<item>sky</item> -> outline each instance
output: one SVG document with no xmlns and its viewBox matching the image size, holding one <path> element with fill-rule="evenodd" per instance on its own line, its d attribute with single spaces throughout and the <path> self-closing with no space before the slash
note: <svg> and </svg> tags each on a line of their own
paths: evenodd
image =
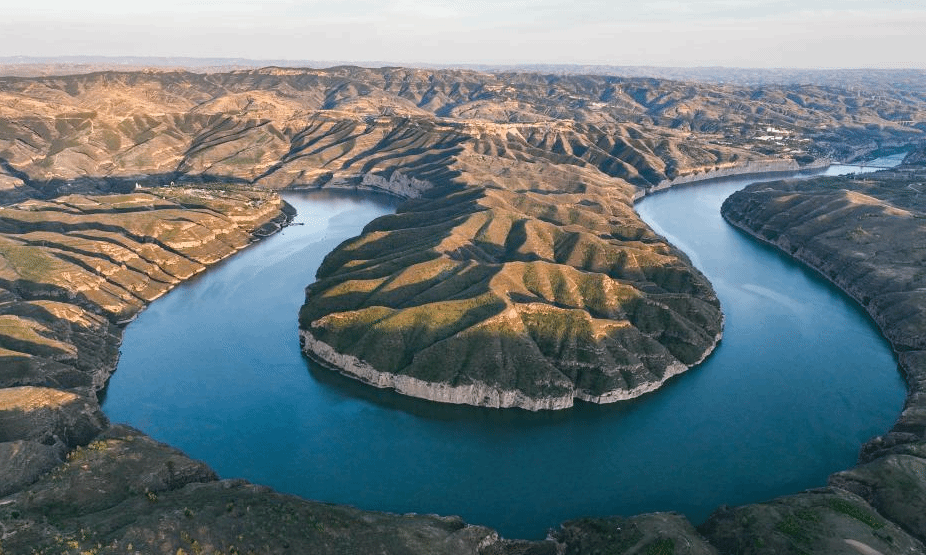
<svg viewBox="0 0 926 555">
<path fill-rule="evenodd" d="M 926 68 L 926 0 L 470 0 L 81 0 L 2 0 L 6 3 L 0 23 L 0 56 L 141 56 L 198 57 L 450 64 L 568 64 L 828 68 L 884 67 L 889 68 Z"/>
</svg>

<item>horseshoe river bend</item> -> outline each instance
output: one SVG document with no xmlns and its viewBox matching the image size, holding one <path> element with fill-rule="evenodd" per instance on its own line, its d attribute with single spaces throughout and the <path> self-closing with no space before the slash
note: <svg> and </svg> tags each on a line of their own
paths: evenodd
<svg viewBox="0 0 926 555">
<path fill-rule="evenodd" d="M 891 348 L 865 313 L 833 285 L 770 247 L 757 243 L 723 221 L 719 208 L 724 199 L 756 178 L 738 178 L 671 189 L 642 199 L 635 207 L 646 222 L 685 252 L 714 285 L 726 316 L 724 338 L 709 359 L 654 392 L 632 401 L 603 406 L 580 403 L 570 410 L 537 413 L 434 404 L 356 383 L 303 358 L 298 342 L 297 311 L 324 255 L 376 217 L 394 211 L 401 201 L 387 197 L 343 191 L 283 194 L 298 211 L 294 225 L 258 243 L 178 287 L 148 307 L 125 331 L 118 368 L 107 387 L 103 408 L 110 420 L 129 424 L 208 463 L 223 477 L 240 477 L 306 498 L 376 510 L 461 515 L 468 523 L 489 525 L 506 537 L 542 539 L 548 529 L 569 518 L 675 510 L 697 524 L 719 505 L 755 502 L 825 484 L 828 474 L 854 465 L 861 444 L 890 427 L 902 408 L 905 390 Z M 831 175 L 859 169 L 830 167 Z"/>
</svg>

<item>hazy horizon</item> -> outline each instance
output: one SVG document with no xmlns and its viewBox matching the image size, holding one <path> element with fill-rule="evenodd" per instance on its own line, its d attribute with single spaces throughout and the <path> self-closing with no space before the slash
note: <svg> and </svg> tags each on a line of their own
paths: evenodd
<svg viewBox="0 0 926 555">
<path fill-rule="evenodd" d="M 926 69 L 926 6 L 920 0 L 891 0 L 878 4 L 856 0 L 799 2 L 795 0 L 663 0 L 646 3 L 619 1 L 511 0 L 495 2 L 380 0 L 327 1 L 313 0 L 238 0 L 189 2 L 169 0 L 137 5 L 105 0 L 90 0 L 76 5 L 62 0 L 39 0 L 9 8 L 0 27 L 0 56 L 60 57 L 81 56 L 346 61 L 362 64 L 382 61 L 398 65 L 529 65 L 533 64 L 680 67 L 718 67 L 764 69 L 844 69 L 853 68 Z"/>
<path fill-rule="evenodd" d="M 216 67 L 252 67 L 257 68 L 278 66 L 282 67 L 323 69 L 340 66 L 354 66 L 368 68 L 402 67 L 432 69 L 468 69 L 476 71 L 533 70 L 537 68 L 563 69 L 608 68 L 620 69 L 627 68 L 692 71 L 702 70 L 783 71 L 803 72 L 876 71 L 926 71 L 926 67 L 867 66 L 816 67 L 769 66 L 695 65 L 686 66 L 672 65 L 620 64 L 534 62 L 514 63 L 445 63 L 421 61 L 365 60 L 331 60 L 284 58 L 209 57 L 191 56 L 135 56 L 67 54 L 63 55 L 37 56 L 18 55 L 12 56 L 0 56 L 0 64 L 32 64 L 93 65 L 108 66 L 125 65 L 129 67 L 148 66 L 152 68 L 205 69 Z"/>
</svg>

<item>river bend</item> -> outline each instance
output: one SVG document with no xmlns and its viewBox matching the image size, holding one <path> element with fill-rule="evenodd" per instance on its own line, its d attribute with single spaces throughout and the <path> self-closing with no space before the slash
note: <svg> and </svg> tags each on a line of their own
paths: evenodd
<svg viewBox="0 0 926 555">
<path fill-rule="evenodd" d="M 154 303 L 126 328 L 119 365 L 108 387 L 103 407 L 112 422 L 128 423 L 212 466 L 223 477 L 240 477 L 307 498 L 377 510 L 461 515 L 466 521 L 495 527 L 505 537 L 542 539 L 547 529 L 571 517 L 677 510 L 698 524 L 718 505 L 754 502 L 824 484 L 829 473 L 854 465 L 860 444 L 889 428 L 901 410 L 905 391 L 889 346 L 865 314 L 835 287 L 771 248 L 747 237 L 722 221 L 719 209 L 723 199 L 752 180 L 742 179 L 673 189 L 644 199 L 636 206 L 644 220 L 687 253 L 714 285 L 726 314 L 725 338 L 704 364 L 674 379 L 657 392 L 629 402 L 605 406 L 582 404 L 565 411 L 535 413 L 436 404 L 370 388 L 315 366 L 300 354 L 296 315 L 323 256 L 375 217 L 396 210 L 396 199 L 336 191 L 283 195 L 299 212 L 295 226 L 254 245 L 182 285 Z"/>
</svg>

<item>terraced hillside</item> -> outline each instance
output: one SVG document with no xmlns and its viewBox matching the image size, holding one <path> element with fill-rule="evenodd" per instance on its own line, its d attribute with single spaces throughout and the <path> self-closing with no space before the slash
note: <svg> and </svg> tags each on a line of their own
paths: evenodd
<svg viewBox="0 0 926 555">
<path fill-rule="evenodd" d="M 0 207 L 0 462 L 0 495 L 6 496 L 30 484 L 67 460 L 75 447 L 85 445 L 110 427 L 100 409 L 98 396 L 116 366 L 123 325 L 149 303 L 179 283 L 250 243 L 256 235 L 273 232 L 286 221 L 283 205 L 276 193 L 222 188 L 165 187 L 154 190 L 140 188 L 123 194 L 69 194 L 46 200 L 32 199 Z M 5 542 L 11 513 L 6 513 L 0 524 Z"/>
<path fill-rule="evenodd" d="M 280 199 L 271 193 L 171 187 L 107 195 L 64 195 L 51 200 L 28 200 L 0 208 L 0 345 L 1 383 L 3 387 L 30 385 L 59 387 L 93 397 L 102 389 L 115 365 L 121 333 L 120 326 L 170 288 L 250 243 L 254 232 L 283 218 Z"/>
</svg>

